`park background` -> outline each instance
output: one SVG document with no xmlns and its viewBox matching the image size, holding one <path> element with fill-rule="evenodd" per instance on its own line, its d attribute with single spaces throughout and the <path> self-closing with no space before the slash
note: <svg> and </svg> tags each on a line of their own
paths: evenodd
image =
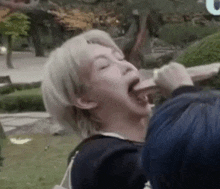
<svg viewBox="0 0 220 189">
<path fill-rule="evenodd" d="M 187 67 L 220 62 L 220 17 L 212 15 L 207 11 L 203 0 L 187 0 L 183 1 L 177 0 L 0 0 L 0 145 L 0 185 L 2 189 L 20 188 L 25 189 L 52 188 L 55 184 L 59 184 L 66 169 L 68 155 L 74 148 L 80 140 L 74 133 L 59 125 L 56 125 L 45 111 L 40 88 L 43 68 L 50 52 L 70 38 L 90 29 L 100 29 L 108 32 L 125 54 L 127 60 L 140 69 L 155 69 L 173 60 L 183 64 Z M 220 78 L 219 74 L 212 78 L 198 83 L 204 90 L 211 89 L 220 89 Z M 158 93 L 153 103 L 160 104 L 165 100 Z M 215 1 L 214 8 L 219 9 L 219 1 Z"/>
</svg>

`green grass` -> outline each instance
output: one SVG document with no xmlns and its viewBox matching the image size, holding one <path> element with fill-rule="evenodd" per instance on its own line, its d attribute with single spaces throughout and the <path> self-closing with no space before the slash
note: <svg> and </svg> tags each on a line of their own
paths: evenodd
<svg viewBox="0 0 220 189">
<path fill-rule="evenodd" d="M 55 185 L 60 183 L 65 172 L 67 164 L 67 159 L 68 155 L 72 149 L 76 146 L 79 140 L 76 136 L 62 136 L 40 135 L 35 135 L 31 136 L 21 136 L 21 138 L 32 138 L 33 140 L 25 144 L 21 145 L 12 144 L 9 139 L 5 140 L 3 148 L 2 155 L 5 159 L 3 162 L 3 167 L 1 167 L 0 178 L 0 183 L 1 189 L 50 189 Z M 49 145 L 48 149 L 46 147 Z"/>
<path fill-rule="evenodd" d="M 24 96 L 29 95 L 27 96 L 32 95 L 41 95 L 42 93 L 41 94 L 41 89 L 39 88 L 33 88 L 35 89 L 21 90 L 20 91 L 18 90 L 14 92 L 9 94 L 9 96 Z"/>
</svg>

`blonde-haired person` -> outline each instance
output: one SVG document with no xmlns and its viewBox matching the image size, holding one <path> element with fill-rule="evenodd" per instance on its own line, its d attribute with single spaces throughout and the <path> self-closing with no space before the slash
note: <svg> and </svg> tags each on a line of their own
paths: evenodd
<svg viewBox="0 0 220 189">
<path fill-rule="evenodd" d="M 92 30 L 81 34 L 68 40 L 59 48 L 52 52 L 45 66 L 44 75 L 42 86 L 43 98 L 46 109 L 57 122 L 63 126 L 70 127 L 83 139 L 93 136 L 97 136 L 84 146 L 76 156 L 71 173 L 71 178 L 73 189 L 91 188 L 121 188 L 130 188 L 143 189 L 147 179 L 140 164 L 140 154 L 146 133 L 146 123 L 144 120 L 150 115 L 151 107 L 147 101 L 143 101 L 134 96 L 129 93 L 131 86 L 139 81 L 139 72 L 133 65 L 125 60 L 122 52 L 111 38 L 106 32 L 98 30 Z"/>
<path fill-rule="evenodd" d="M 143 147 L 147 130 L 147 121 L 151 114 L 151 106 L 147 98 L 141 99 L 132 93 L 133 86 L 139 82 L 140 76 L 138 71 L 135 66 L 125 60 L 122 52 L 106 32 L 98 30 L 91 30 L 70 39 L 59 48 L 52 52 L 45 66 L 45 71 L 42 85 L 43 97 L 46 109 L 61 125 L 72 128 L 78 135 L 87 140 L 76 157 L 71 172 L 71 182 L 74 189 L 93 188 L 95 189 L 104 188 L 130 189 L 128 188 L 142 189 L 147 181 L 147 177 L 141 165 L 140 155 Z M 175 89 L 184 84 L 194 85 L 190 82 L 184 82 L 185 74 L 180 81 L 176 79 L 169 81 L 169 86 L 175 84 Z M 191 89 L 185 88 L 183 92 Z"/>
</svg>

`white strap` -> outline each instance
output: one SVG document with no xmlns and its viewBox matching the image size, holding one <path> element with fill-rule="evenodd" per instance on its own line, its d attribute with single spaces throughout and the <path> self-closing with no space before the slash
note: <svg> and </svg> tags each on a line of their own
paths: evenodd
<svg viewBox="0 0 220 189">
<path fill-rule="evenodd" d="M 69 182 L 68 185 L 69 183 L 69 187 L 70 189 L 72 185 L 71 184 L 71 169 L 74 162 L 74 160 L 76 156 L 79 151 L 77 151 L 73 157 L 72 157 L 70 162 L 65 173 L 60 185 L 61 186 L 63 186 L 65 181 L 68 176 L 69 176 Z"/>
<path fill-rule="evenodd" d="M 116 133 L 110 132 L 101 132 L 99 133 L 106 136 L 110 136 L 122 139 L 126 139 L 124 137 Z"/>
</svg>

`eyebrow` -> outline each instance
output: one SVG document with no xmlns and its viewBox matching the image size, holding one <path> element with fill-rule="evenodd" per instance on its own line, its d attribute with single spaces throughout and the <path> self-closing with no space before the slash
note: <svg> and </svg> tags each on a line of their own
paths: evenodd
<svg viewBox="0 0 220 189">
<path fill-rule="evenodd" d="M 102 53 L 104 54 L 100 54 L 94 57 L 94 61 L 98 59 L 99 58 L 108 58 L 108 54 L 106 57 L 106 54 Z M 116 52 L 120 53 L 121 55 L 120 51 L 119 51 L 115 49 L 111 49 L 111 53 L 114 54 Z M 124 57 L 123 53 L 122 56 Z"/>
<path fill-rule="evenodd" d="M 102 54 L 98 55 L 94 57 L 94 61 L 98 59 L 99 58 L 107 58 L 109 57 L 105 55 L 107 54 Z"/>
</svg>

